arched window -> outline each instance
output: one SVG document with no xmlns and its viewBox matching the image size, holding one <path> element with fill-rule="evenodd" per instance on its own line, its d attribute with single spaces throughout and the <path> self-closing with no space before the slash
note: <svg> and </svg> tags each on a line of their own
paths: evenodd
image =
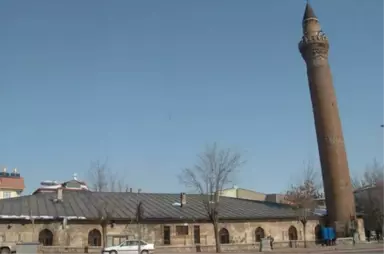
<svg viewBox="0 0 384 254">
<path fill-rule="evenodd" d="M 45 246 L 52 246 L 53 244 L 53 234 L 50 230 L 46 229 L 40 231 L 39 236 L 39 240 L 40 244 L 44 245 Z"/>
<path fill-rule="evenodd" d="M 101 234 L 99 230 L 95 229 L 94 229 L 90 231 L 88 235 L 88 245 L 91 246 L 100 246 L 103 244 L 101 243 L 102 239 Z"/>
<path fill-rule="evenodd" d="M 262 240 L 265 236 L 265 233 L 263 228 L 259 227 L 255 230 L 255 238 L 256 242 L 261 242 L 261 238 Z"/>
<path fill-rule="evenodd" d="M 220 243 L 223 244 L 229 244 L 230 240 L 229 239 L 229 233 L 227 229 L 223 228 L 219 231 L 219 233 Z"/>
<path fill-rule="evenodd" d="M 321 225 L 318 224 L 315 228 L 315 234 L 316 244 L 322 243 L 321 242 L 322 238 L 322 234 Z"/>
<path fill-rule="evenodd" d="M 288 231 L 289 240 L 298 240 L 298 237 L 297 230 L 294 226 L 290 226 L 289 230 Z"/>
</svg>

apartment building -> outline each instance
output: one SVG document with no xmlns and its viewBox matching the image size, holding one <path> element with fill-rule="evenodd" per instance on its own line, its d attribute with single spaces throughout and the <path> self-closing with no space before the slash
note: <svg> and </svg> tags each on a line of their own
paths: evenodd
<svg viewBox="0 0 384 254">
<path fill-rule="evenodd" d="M 24 180 L 24 179 L 17 170 L 16 168 L 14 169 L 10 172 L 8 172 L 6 168 L 3 168 L 3 170 L 0 174 L 0 199 L 9 198 L 19 197 L 24 190 L 25 189 Z"/>
</svg>

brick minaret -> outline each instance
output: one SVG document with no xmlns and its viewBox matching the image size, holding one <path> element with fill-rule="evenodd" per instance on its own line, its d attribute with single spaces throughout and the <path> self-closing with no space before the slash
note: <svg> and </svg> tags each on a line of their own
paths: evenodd
<svg viewBox="0 0 384 254">
<path fill-rule="evenodd" d="M 302 56 L 306 63 L 309 86 L 313 110 L 319 152 L 324 186 L 325 195 L 329 221 L 333 226 L 336 221 L 340 232 L 340 226 L 346 226 L 350 220 L 351 216 L 355 216 L 355 205 L 353 192 L 348 165 L 341 123 L 338 111 L 337 101 L 334 89 L 330 67 L 328 61 L 328 56 L 329 44 L 328 39 L 321 29 L 319 21 L 309 3 L 307 3 L 302 23 L 303 33 L 303 37 L 299 44 L 299 49 Z"/>
</svg>

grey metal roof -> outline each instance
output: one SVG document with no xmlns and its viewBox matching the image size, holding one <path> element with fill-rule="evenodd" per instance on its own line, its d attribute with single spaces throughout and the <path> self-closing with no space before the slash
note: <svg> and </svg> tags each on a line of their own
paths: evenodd
<svg viewBox="0 0 384 254">
<path fill-rule="evenodd" d="M 107 213 L 110 218 L 117 220 L 122 219 L 126 220 L 135 218 L 136 208 L 139 199 L 142 203 L 144 208 L 144 219 L 151 220 L 202 220 L 207 219 L 207 213 L 203 203 L 204 197 L 200 195 L 187 194 L 187 204 L 182 207 L 173 204 L 180 202 L 180 194 L 136 193 L 91 192 L 89 191 L 67 191 L 63 190 L 63 202 L 55 202 L 56 193 L 40 193 L 32 195 L 0 200 L 0 219 L 28 217 L 30 216 L 43 219 L 50 219 L 62 217 L 68 217 L 74 219 L 99 219 L 101 215 Z M 249 219 L 296 218 L 295 212 L 287 205 L 268 202 L 248 200 L 225 197 L 220 197 L 220 204 L 219 217 L 222 219 Z M 105 207 L 108 212 L 104 212 Z"/>
</svg>

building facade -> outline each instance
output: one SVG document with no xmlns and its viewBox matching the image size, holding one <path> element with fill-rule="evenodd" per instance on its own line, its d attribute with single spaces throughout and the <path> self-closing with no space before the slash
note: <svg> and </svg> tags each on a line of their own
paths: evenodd
<svg viewBox="0 0 384 254">
<path fill-rule="evenodd" d="M 68 181 L 61 182 L 48 180 L 44 181 L 41 182 L 41 186 L 33 192 L 33 194 L 40 193 L 52 192 L 55 193 L 59 189 L 71 190 L 75 191 L 80 190 L 89 190 L 88 186 L 87 185 L 84 181 L 78 180 L 77 175 L 78 174 L 74 174 L 72 179 Z"/>
<path fill-rule="evenodd" d="M 164 248 L 188 248 L 196 246 L 211 246 L 215 244 L 213 226 L 209 220 L 204 196 L 199 195 L 144 193 L 108 193 L 84 191 L 73 191 L 58 189 L 56 193 L 49 192 L 36 194 L 12 199 L 0 200 L 0 239 L 9 242 L 24 242 L 37 241 L 46 246 L 70 246 L 80 248 L 86 246 L 108 246 L 115 245 L 126 239 L 137 239 L 139 230 L 143 240 L 153 243 Z M 299 222 L 296 211 L 287 205 L 268 202 L 221 197 L 219 202 L 220 232 L 220 241 L 223 245 L 250 244 L 258 243 L 263 238 L 269 235 L 273 236 L 276 242 L 300 241 L 304 240 L 303 225 Z M 316 234 L 322 224 L 322 217 L 315 216 L 310 217 L 306 229 L 306 239 L 311 242 L 316 240 Z M 136 219 L 138 203 L 143 208 L 139 225 Z"/>
<path fill-rule="evenodd" d="M 63 221 L 36 221 L 33 225 L 29 222 L 20 223 L 14 220 L 1 220 L 0 225 L 0 239 L 9 242 L 34 242 L 38 241 L 46 246 L 71 246 L 75 247 L 94 246 L 102 246 L 103 242 L 102 232 L 104 228 L 97 221 L 77 220 L 69 220 L 64 225 Z M 260 239 L 270 235 L 274 237 L 275 241 L 280 242 L 295 240 L 303 241 L 303 226 L 294 219 L 281 220 L 265 221 L 248 220 L 244 221 L 227 221 L 220 223 L 220 240 L 221 244 L 249 244 L 260 242 Z M 141 233 L 142 240 L 153 243 L 157 246 L 193 246 L 200 243 L 203 246 L 215 244 L 213 228 L 212 224 L 205 222 L 192 222 L 178 221 L 170 222 L 158 221 L 149 223 L 145 222 L 139 226 Z M 129 220 L 124 220 L 108 224 L 106 230 L 106 246 L 112 246 L 117 245 L 127 239 L 138 239 L 138 226 Z M 311 220 L 307 226 L 307 241 L 314 241 L 316 240 L 315 229 L 319 222 L 318 220 Z"/>
<path fill-rule="evenodd" d="M 231 188 L 224 189 L 220 192 L 220 196 L 226 197 L 230 197 L 242 199 L 254 200 L 261 201 L 265 201 L 277 203 L 288 203 L 285 199 L 283 194 L 268 194 L 247 189 L 241 188 L 240 188 L 236 185 Z"/>
<path fill-rule="evenodd" d="M 13 172 L 8 172 L 6 168 L 5 167 L 1 173 L 0 171 L 0 199 L 11 198 L 17 197 L 21 195 L 25 188 L 24 181 L 23 177 L 21 177 L 20 173 L 18 173 L 16 168 L 11 171 Z"/>
</svg>

